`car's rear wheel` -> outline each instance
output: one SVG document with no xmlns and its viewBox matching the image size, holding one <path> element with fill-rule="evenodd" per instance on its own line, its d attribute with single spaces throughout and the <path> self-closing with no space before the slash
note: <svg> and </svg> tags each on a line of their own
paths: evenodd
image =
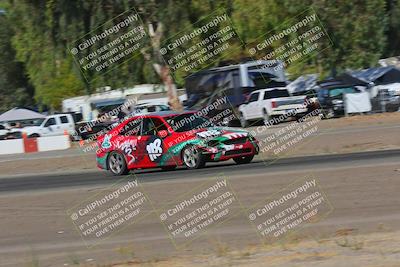
<svg viewBox="0 0 400 267">
<path fill-rule="evenodd" d="M 129 168 L 128 170 L 127 165 L 124 156 L 118 152 L 111 152 L 107 160 L 108 168 L 113 175 L 124 175 L 129 173 Z"/>
<path fill-rule="evenodd" d="M 205 166 L 205 161 L 204 157 L 196 147 L 192 146 L 185 147 L 182 153 L 182 160 L 185 165 L 188 169 L 196 169 L 201 168 Z"/>
<path fill-rule="evenodd" d="M 40 135 L 36 133 L 29 135 L 28 138 L 36 138 L 40 137 Z"/>
<path fill-rule="evenodd" d="M 242 128 L 244 128 L 248 127 L 249 123 L 248 122 L 245 118 L 243 113 L 240 113 L 240 118 L 239 116 L 240 122 L 240 124 Z"/>
<path fill-rule="evenodd" d="M 249 163 L 253 160 L 254 156 L 255 155 L 249 155 L 251 156 L 246 156 L 233 158 L 234 161 L 238 164 L 245 164 Z"/>
<path fill-rule="evenodd" d="M 265 109 L 263 111 L 263 119 L 264 125 L 269 126 L 271 124 L 270 119 L 270 117 Z"/>
</svg>

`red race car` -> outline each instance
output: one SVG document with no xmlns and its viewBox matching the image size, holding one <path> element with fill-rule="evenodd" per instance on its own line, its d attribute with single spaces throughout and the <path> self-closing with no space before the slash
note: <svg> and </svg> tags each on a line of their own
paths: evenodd
<svg viewBox="0 0 400 267">
<path fill-rule="evenodd" d="M 98 148 L 96 152 L 97 167 L 111 171 L 115 175 L 127 174 L 129 170 L 160 167 L 166 170 L 171 170 L 184 164 L 188 169 L 196 169 L 204 166 L 206 162 L 214 162 L 232 159 L 239 164 L 249 163 L 259 151 L 258 141 L 252 136 L 248 132 L 234 129 L 216 127 L 207 119 L 192 112 L 184 113 L 179 113 L 167 111 L 157 113 L 153 113 L 142 116 L 137 116 L 127 119 L 111 130 L 105 135 L 99 137 L 97 141 Z"/>
</svg>

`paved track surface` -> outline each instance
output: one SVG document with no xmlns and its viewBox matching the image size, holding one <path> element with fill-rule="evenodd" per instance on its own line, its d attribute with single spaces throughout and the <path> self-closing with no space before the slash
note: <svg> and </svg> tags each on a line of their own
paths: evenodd
<svg viewBox="0 0 400 267">
<path fill-rule="evenodd" d="M 255 160 L 251 163 L 247 165 L 236 165 L 233 161 L 229 161 L 220 163 L 209 163 L 205 168 L 197 170 L 187 170 L 182 167 L 174 171 L 163 171 L 158 169 L 144 170 L 138 170 L 131 172 L 144 182 L 153 182 L 163 180 L 190 179 L 201 177 L 208 177 L 217 173 L 223 173 L 228 176 L 232 174 L 239 175 L 249 175 L 266 174 L 273 172 L 285 170 L 298 171 L 306 169 L 311 170 L 316 169 L 331 168 L 347 166 L 364 166 L 377 165 L 390 162 L 400 162 L 400 150 L 387 150 L 346 154 L 314 156 L 287 158 L 265 161 Z M 99 170 L 79 173 L 50 175 L 52 174 L 13 177 L 9 178 L 5 177 L 0 180 L 0 192 L 8 192 L 26 190 L 39 190 L 57 188 L 86 186 L 97 185 L 105 185 L 114 183 L 119 178 L 114 176 L 105 171 Z"/>
</svg>

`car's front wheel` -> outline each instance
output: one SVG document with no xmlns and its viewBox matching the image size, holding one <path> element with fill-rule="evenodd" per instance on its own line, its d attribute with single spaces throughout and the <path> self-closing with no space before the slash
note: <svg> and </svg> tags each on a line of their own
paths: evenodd
<svg viewBox="0 0 400 267">
<path fill-rule="evenodd" d="M 234 161 L 238 164 L 245 164 L 249 163 L 253 160 L 254 156 L 255 155 L 249 155 L 251 156 L 246 156 L 233 158 Z"/>
<path fill-rule="evenodd" d="M 333 108 L 328 108 L 328 109 L 324 111 L 324 117 L 322 118 L 329 119 L 333 118 L 335 117 L 335 113 Z"/>
<path fill-rule="evenodd" d="M 205 161 L 204 157 L 201 153 L 196 147 L 192 146 L 185 147 L 182 153 L 182 160 L 185 165 L 188 169 L 198 169 L 204 167 L 205 163 Z"/>
<path fill-rule="evenodd" d="M 124 175 L 129 173 L 129 168 L 128 170 L 127 165 L 124 156 L 118 152 L 114 152 L 116 151 L 113 152 L 112 151 L 107 160 L 108 170 L 114 175 Z"/>
</svg>

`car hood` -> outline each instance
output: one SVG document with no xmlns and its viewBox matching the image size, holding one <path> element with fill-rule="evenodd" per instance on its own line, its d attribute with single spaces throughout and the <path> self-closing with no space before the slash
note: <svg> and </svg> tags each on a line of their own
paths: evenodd
<svg viewBox="0 0 400 267">
<path fill-rule="evenodd" d="M 29 126 L 27 127 L 26 127 L 19 129 L 18 130 L 24 133 L 30 134 L 33 133 L 40 133 L 40 131 L 41 127 L 39 126 Z"/>
<path fill-rule="evenodd" d="M 247 131 L 239 130 L 231 128 L 225 127 L 212 127 L 214 128 L 199 129 L 194 131 L 194 134 L 197 138 L 202 139 L 212 139 L 216 138 L 233 139 L 244 137 L 246 137 L 250 134 Z"/>
</svg>

